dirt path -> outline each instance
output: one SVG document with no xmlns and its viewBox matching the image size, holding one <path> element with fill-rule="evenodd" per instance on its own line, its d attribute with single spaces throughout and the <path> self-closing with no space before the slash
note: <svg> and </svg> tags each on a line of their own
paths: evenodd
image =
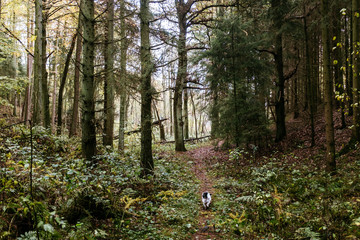
<svg viewBox="0 0 360 240">
<path fill-rule="evenodd" d="M 200 148 L 189 151 L 186 154 L 193 160 L 194 164 L 192 169 L 199 180 L 200 184 L 198 195 L 199 197 L 199 201 L 201 201 L 201 194 L 205 191 L 209 191 L 212 195 L 212 204 L 216 199 L 216 193 L 213 185 L 215 182 L 213 178 L 208 174 L 209 162 L 209 157 L 213 156 L 215 152 L 212 146 L 205 146 Z M 215 211 L 212 210 L 212 205 L 208 210 L 204 210 L 201 204 L 200 210 L 198 231 L 193 235 L 192 240 L 209 240 L 220 239 L 219 233 L 216 233 L 212 223 L 214 217 Z"/>
</svg>

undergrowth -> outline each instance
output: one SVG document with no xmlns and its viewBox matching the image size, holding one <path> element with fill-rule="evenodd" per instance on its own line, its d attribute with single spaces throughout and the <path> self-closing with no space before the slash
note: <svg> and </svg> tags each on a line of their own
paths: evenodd
<svg viewBox="0 0 360 240">
<path fill-rule="evenodd" d="M 195 224 L 199 203 L 196 195 L 197 185 L 193 183 L 193 177 L 185 164 L 177 158 L 170 146 L 154 146 L 155 175 L 144 180 L 138 177 L 140 172 L 139 149 L 132 146 L 121 155 L 109 149 L 100 149 L 100 154 L 96 156 L 97 166 L 92 165 L 81 158 L 81 151 L 79 139 L 69 139 L 63 136 L 53 136 L 42 128 L 33 128 L 33 198 L 30 194 L 29 172 L 31 155 L 30 130 L 21 126 L 16 126 L 2 131 L 0 137 L 0 168 L 0 239 L 145 239 L 187 239 L 195 230 Z"/>
<path fill-rule="evenodd" d="M 234 238 L 247 239 L 352 239 L 360 239 L 360 161 L 350 162 L 345 159 L 338 159 L 338 172 L 334 177 L 322 171 L 307 166 L 305 159 L 303 163 L 295 162 L 291 164 L 284 159 L 297 157 L 290 154 L 279 157 L 263 158 L 261 163 L 247 165 L 236 169 L 236 173 L 230 178 L 223 166 L 216 163 L 213 169 L 217 176 L 221 176 L 216 186 L 219 190 L 218 202 L 214 203 L 215 217 L 213 223 L 218 230 L 230 235 Z M 235 150 L 230 153 L 229 163 L 242 157 L 243 151 Z"/>
</svg>

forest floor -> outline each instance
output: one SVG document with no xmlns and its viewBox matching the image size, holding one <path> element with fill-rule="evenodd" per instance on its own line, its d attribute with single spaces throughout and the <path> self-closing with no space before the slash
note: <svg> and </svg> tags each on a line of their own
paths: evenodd
<svg viewBox="0 0 360 240">
<path fill-rule="evenodd" d="M 358 144 L 348 153 L 337 157 L 337 175 L 330 175 L 324 170 L 326 165 L 325 150 L 325 123 L 320 113 L 316 122 L 316 145 L 311 147 L 309 122 L 307 118 L 288 119 L 287 124 L 288 137 L 279 143 L 269 142 L 264 148 L 254 151 L 246 147 L 222 149 L 221 142 L 187 143 L 188 151 L 184 153 L 174 152 L 172 144 L 156 144 L 153 149 L 155 167 L 153 176 L 146 179 L 140 178 L 139 141 L 136 136 L 128 137 L 126 151 L 121 154 L 99 146 L 96 167 L 81 159 L 80 139 L 52 135 L 47 130 L 36 127 L 30 132 L 29 128 L 18 124 L 8 128 L 7 121 L 0 121 L 0 178 L 0 239 L 69 239 L 73 240 L 82 239 L 94 240 L 117 239 L 195 240 L 256 239 L 360 239 L 360 148 Z M 334 111 L 336 148 L 337 152 L 345 146 L 351 135 L 351 118 L 347 118 L 347 128 L 341 128 L 340 113 Z M 210 209 L 203 210 L 201 195 L 205 190 L 213 194 Z M 30 188 L 30 161 L 32 159 L 32 188 Z"/>
<path fill-rule="evenodd" d="M 212 198 L 212 202 L 216 201 L 216 191 L 214 187 L 215 183 L 214 177 L 209 172 L 210 164 L 209 157 L 216 155 L 221 155 L 222 153 L 214 151 L 214 146 L 208 145 L 188 151 L 186 154 L 188 156 L 192 159 L 193 163 L 192 170 L 200 182 L 198 195 L 201 202 L 201 196 L 203 192 L 207 191 L 211 194 Z M 199 222 L 198 231 L 194 234 L 192 239 L 197 240 L 217 239 L 219 234 L 216 230 L 213 224 L 214 216 L 215 213 L 210 206 L 210 208 L 205 210 L 201 204 L 199 213 L 199 217 L 198 222 Z"/>
</svg>

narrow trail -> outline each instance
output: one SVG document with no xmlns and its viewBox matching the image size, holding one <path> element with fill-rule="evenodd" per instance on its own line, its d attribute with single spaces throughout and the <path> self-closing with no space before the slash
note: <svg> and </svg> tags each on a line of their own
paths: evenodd
<svg viewBox="0 0 360 240">
<path fill-rule="evenodd" d="M 213 156 L 215 152 L 212 146 L 206 146 L 188 151 L 186 154 L 194 161 L 192 170 L 200 181 L 200 185 L 198 193 L 199 198 L 199 202 L 201 202 L 201 194 L 205 191 L 209 191 L 212 195 L 212 205 L 216 198 L 216 194 L 215 189 L 213 185 L 215 181 L 212 176 L 208 175 L 209 161 L 209 157 Z M 212 221 L 215 213 L 212 209 L 211 204 L 209 209 L 204 210 L 203 206 L 199 204 L 200 208 L 199 221 L 198 231 L 193 235 L 192 239 L 197 240 L 220 239 L 220 235 L 214 229 Z"/>
</svg>

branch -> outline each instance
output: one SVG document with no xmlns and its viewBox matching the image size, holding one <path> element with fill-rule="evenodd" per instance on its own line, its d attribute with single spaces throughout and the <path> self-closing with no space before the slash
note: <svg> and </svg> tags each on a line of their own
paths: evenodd
<svg viewBox="0 0 360 240">
<path fill-rule="evenodd" d="M 2 23 L 3 24 L 1 24 L 11 37 L 15 38 L 23 47 L 28 54 L 34 58 L 34 56 L 27 48 L 20 39 L 16 36 Z"/>
<path fill-rule="evenodd" d="M 285 76 L 284 77 L 285 82 L 287 80 L 288 80 L 296 74 L 300 61 L 300 59 L 299 59 L 296 65 L 295 69 L 294 69 L 289 73 Z"/>
</svg>

